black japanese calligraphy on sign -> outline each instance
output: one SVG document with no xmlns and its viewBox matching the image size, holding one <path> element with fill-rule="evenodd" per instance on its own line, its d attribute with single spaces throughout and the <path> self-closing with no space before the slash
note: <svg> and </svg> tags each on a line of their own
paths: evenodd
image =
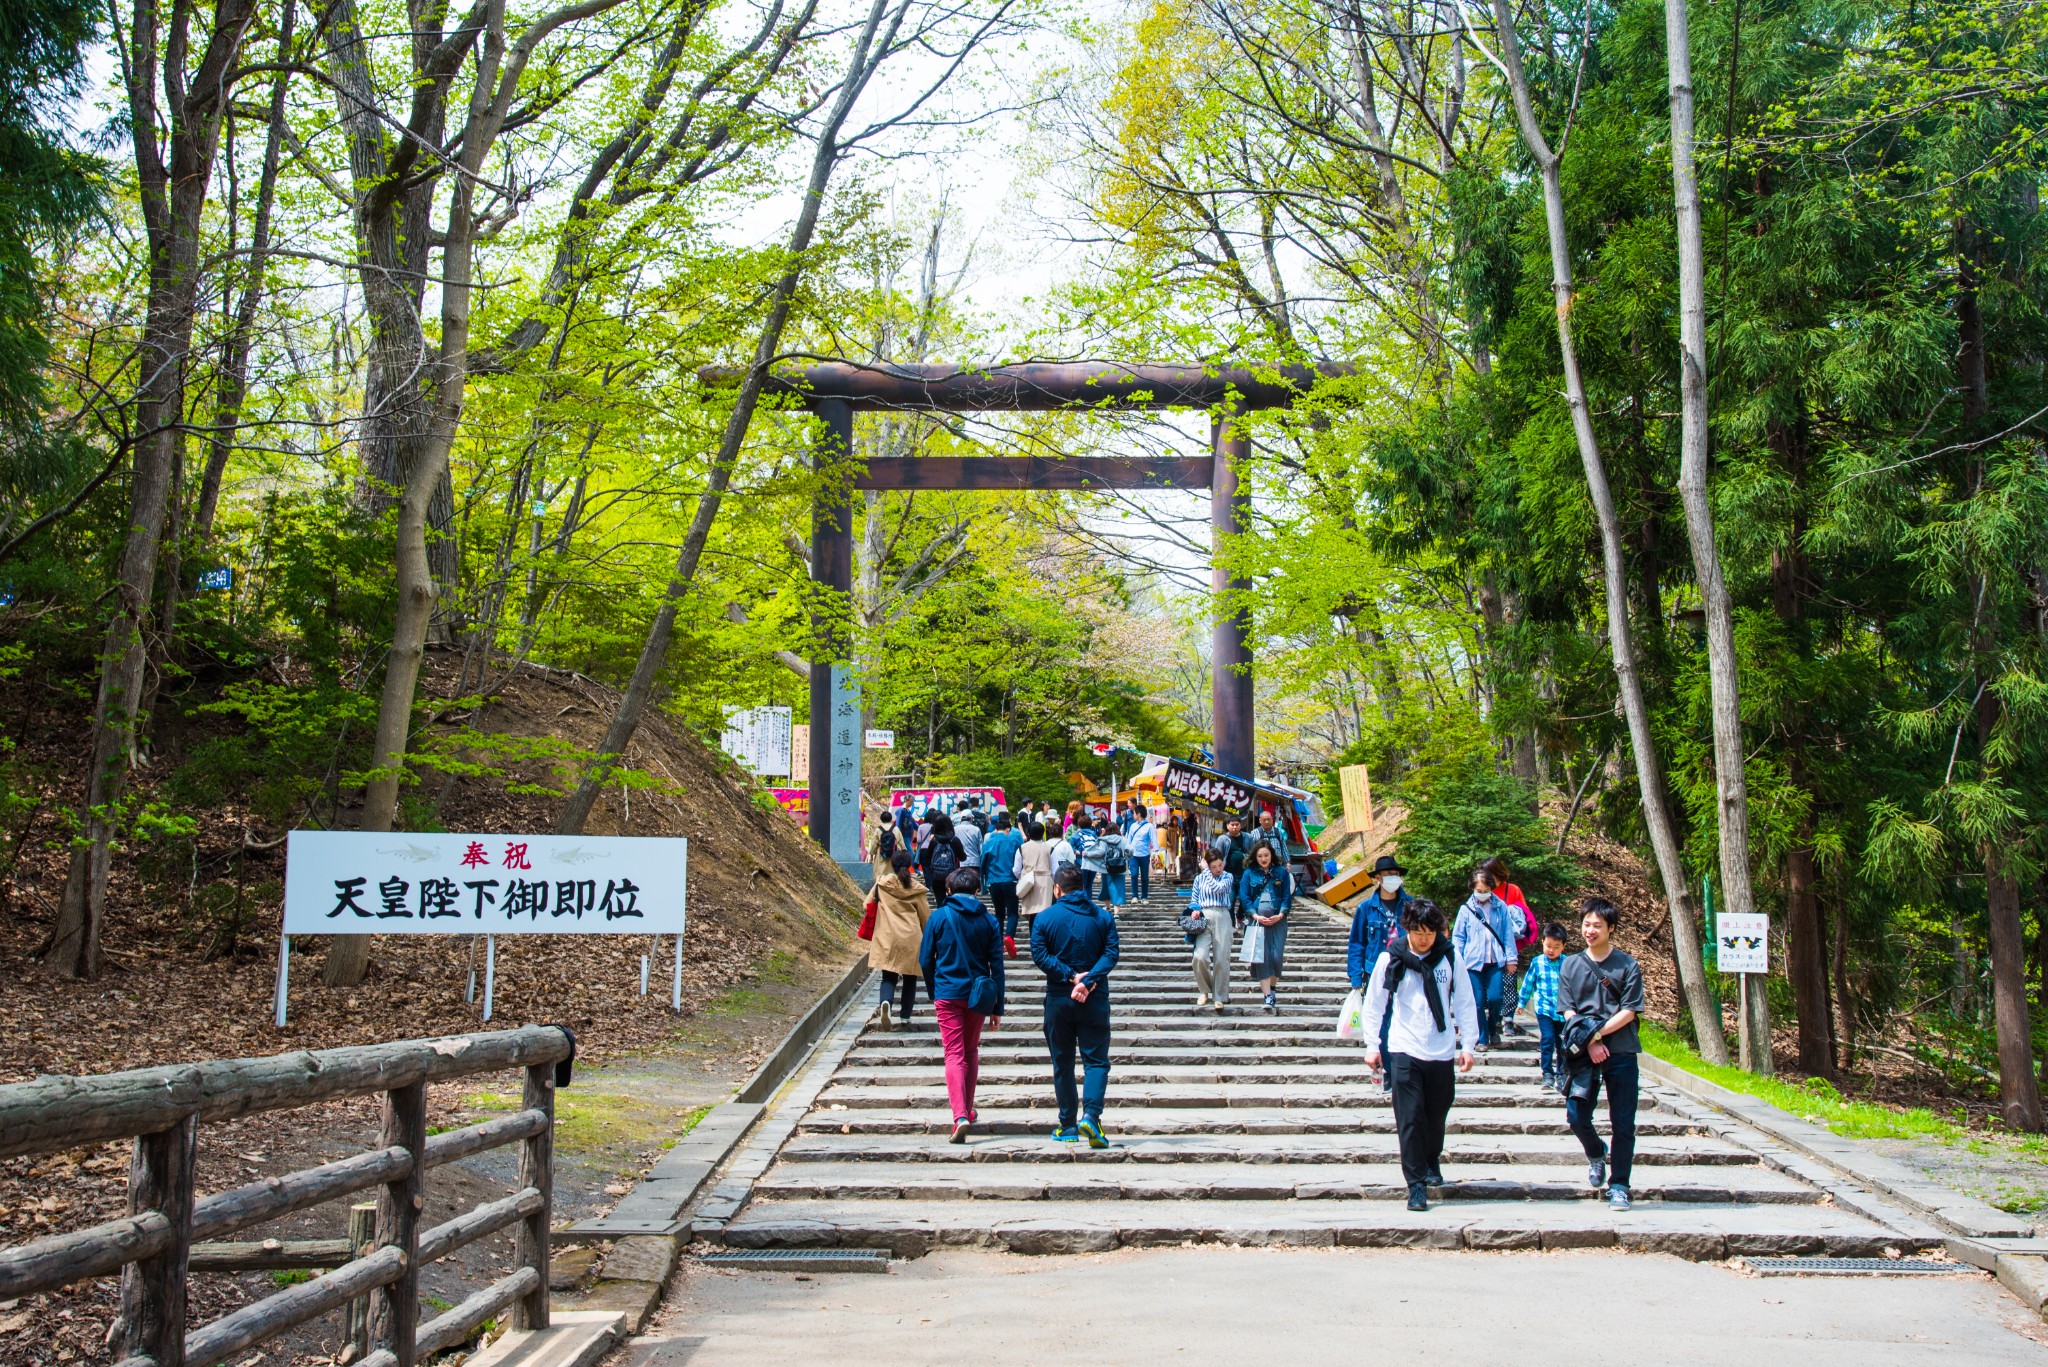
<svg viewBox="0 0 2048 1367">
<path fill-rule="evenodd" d="M 640 889 L 628 879 L 608 880 L 600 906 L 607 920 L 626 918 L 643 919 L 643 914 L 638 908 L 638 894 Z"/>
<path fill-rule="evenodd" d="M 420 881 L 418 892 L 419 915 L 422 919 L 437 918 L 459 918 L 461 911 L 455 904 L 460 894 L 454 880 L 446 878 L 430 878 Z"/>
<path fill-rule="evenodd" d="M 506 891 L 503 907 L 507 919 L 512 920 L 522 916 L 537 920 L 541 912 L 548 910 L 550 885 L 544 880 L 515 880 L 510 881 Z"/>
<path fill-rule="evenodd" d="M 384 909 L 378 913 L 379 918 L 391 918 L 410 919 L 412 914 L 408 901 L 409 882 L 393 874 L 378 885 L 378 890 Z"/>
<path fill-rule="evenodd" d="M 327 914 L 331 919 L 347 912 L 359 917 L 369 917 L 373 915 L 355 899 L 363 892 L 367 882 L 365 876 L 333 880 L 336 892 L 336 906 Z"/>
<path fill-rule="evenodd" d="M 596 889 L 594 879 L 578 880 L 557 880 L 554 886 L 555 905 L 551 913 L 557 918 L 568 916 L 581 920 L 586 913 L 594 909 L 596 904 Z"/>
</svg>

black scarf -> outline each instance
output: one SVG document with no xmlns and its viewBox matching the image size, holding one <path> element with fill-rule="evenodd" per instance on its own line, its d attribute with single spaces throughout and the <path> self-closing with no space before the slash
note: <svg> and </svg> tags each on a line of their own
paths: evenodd
<svg viewBox="0 0 2048 1367">
<path fill-rule="evenodd" d="M 1405 936 L 1397 938 L 1388 948 L 1391 961 L 1385 979 L 1390 1002 L 1405 972 L 1413 968 L 1420 976 L 1425 997 L 1437 1031 L 1443 1031 L 1446 1025 L 1445 1008 L 1434 971 L 1435 967 L 1450 955 L 1451 947 L 1447 936 L 1438 935 L 1429 952 L 1418 957 L 1407 943 Z"/>
</svg>

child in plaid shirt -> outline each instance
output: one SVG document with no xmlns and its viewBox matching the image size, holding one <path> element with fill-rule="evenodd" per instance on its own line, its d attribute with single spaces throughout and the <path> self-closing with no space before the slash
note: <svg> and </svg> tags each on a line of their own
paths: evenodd
<svg viewBox="0 0 2048 1367">
<path fill-rule="evenodd" d="M 1539 1031 L 1543 1087 L 1554 1091 L 1560 1090 L 1558 1073 L 1557 1042 L 1564 1023 L 1559 993 L 1562 958 L 1565 947 L 1566 932 L 1561 923 L 1552 922 L 1543 926 L 1541 933 L 1542 954 L 1532 960 L 1524 975 L 1518 1002 L 1524 1008 L 1533 1008 Z"/>
</svg>

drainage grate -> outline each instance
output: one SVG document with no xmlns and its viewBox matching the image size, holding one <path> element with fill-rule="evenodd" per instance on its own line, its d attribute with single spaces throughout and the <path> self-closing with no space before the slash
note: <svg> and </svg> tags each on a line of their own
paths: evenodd
<svg viewBox="0 0 2048 1367">
<path fill-rule="evenodd" d="M 1809 1257 L 1802 1256 L 1752 1257 L 1743 1260 L 1750 1269 L 1762 1275 L 1818 1275 L 1857 1276 L 1957 1274 L 1973 1270 L 1957 1263 L 1930 1259 L 1885 1258 Z"/>
<path fill-rule="evenodd" d="M 786 1249 L 736 1250 L 708 1254 L 698 1260 L 706 1266 L 731 1269 L 814 1273 L 887 1273 L 890 1254 L 887 1249 L 840 1248 L 836 1249 Z"/>
</svg>

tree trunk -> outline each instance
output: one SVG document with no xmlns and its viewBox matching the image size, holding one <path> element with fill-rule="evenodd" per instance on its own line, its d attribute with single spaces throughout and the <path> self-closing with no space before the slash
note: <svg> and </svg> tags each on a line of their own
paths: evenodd
<svg viewBox="0 0 2048 1367">
<path fill-rule="evenodd" d="M 1701 212 L 1695 157 L 1694 94 L 1690 62 L 1687 0 L 1665 0 L 1668 77 L 1676 231 L 1679 267 L 1682 436 L 1679 487 L 1705 620 L 1714 744 L 1719 864 L 1726 910 L 1747 915 L 1756 910 L 1749 858 L 1745 760 L 1731 604 L 1720 561 L 1708 487 L 1710 441 Z M 1801 1066 L 1807 1065 L 1808 1003 L 1801 993 Z M 1811 962 L 1825 1003 L 1824 960 L 1816 956 Z M 1811 915 L 1819 916 L 1808 892 Z"/>
<path fill-rule="evenodd" d="M 103 639 L 92 727 L 92 754 L 80 819 L 84 839 L 74 850 L 46 954 L 53 968 L 79 978 L 96 978 L 108 872 L 139 729 L 148 626 L 169 488 L 182 441 L 184 368 L 190 347 L 199 274 L 200 223 L 228 93 L 227 80 L 255 12 L 254 0 L 219 0 L 199 64 L 187 71 L 192 11 L 187 3 L 174 4 L 162 45 L 173 60 L 160 70 L 158 5 L 137 0 L 129 33 L 125 76 L 141 202 L 150 253 L 149 294 L 141 351 L 143 376 L 136 415 L 138 432 L 125 539 L 116 582 L 116 604 Z M 169 128 L 167 147 L 158 141 L 158 129 Z M 163 100 L 160 79 L 173 96 Z"/>
<path fill-rule="evenodd" d="M 688 592 L 740 455 L 769 367 L 776 356 L 822 210 L 825 192 L 840 156 L 839 132 L 882 57 L 890 50 L 904 14 L 900 6 L 883 33 L 888 0 L 873 0 L 828 118 L 818 134 L 805 195 L 786 247 L 787 264 L 775 287 L 757 345 L 724 430 L 705 493 L 699 498 L 662 602 L 650 627 L 635 669 L 592 764 L 565 803 L 556 826 L 557 834 L 580 834 L 604 782 L 624 754 L 652 700 L 658 675 L 665 662 L 681 601 Z"/>
<path fill-rule="evenodd" d="M 1609 637 L 1614 671 L 1634 755 L 1645 820 L 1672 921 L 1673 944 L 1685 1005 L 1693 1020 L 1700 1052 L 1710 1063 L 1727 1063 L 1726 1044 L 1707 987 L 1701 955 L 1699 909 L 1690 892 L 1637 667 L 1629 616 L 1629 590 L 1620 526 L 1578 364 L 1570 317 L 1575 292 L 1558 155 L 1550 149 L 1537 120 L 1509 0 L 1492 0 L 1498 39 L 1521 133 L 1539 169 L 1550 249 L 1556 318 L 1568 406 L 1601 536 Z"/>
</svg>

